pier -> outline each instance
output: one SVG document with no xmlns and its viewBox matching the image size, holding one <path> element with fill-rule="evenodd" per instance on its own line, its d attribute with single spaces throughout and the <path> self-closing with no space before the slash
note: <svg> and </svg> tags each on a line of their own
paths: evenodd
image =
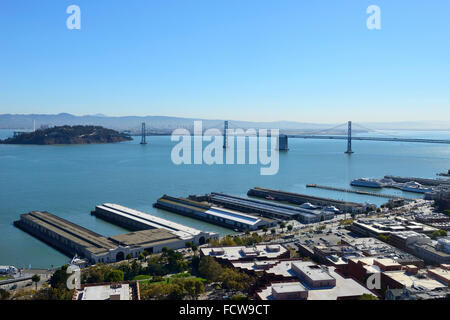
<svg viewBox="0 0 450 320">
<path fill-rule="evenodd" d="M 408 177 L 403 177 L 387 175 L 384 177 L 387 179 L 391 179 L 395 182 L 400 183 L 404 183 L 413 181 L 422 184 L 420 185 L 431 186 L 449 186 L 450 188 L 450 179 L 430 179 L 426 178 Z"/>
<path fill-rule="evenodd" d="M 342 192 L 359 194 L 364 195 L 378 197 L 396 200 L 414 201 L 415 199 L 411 198 L 407 198 L 399 196 L 382 194 L 380 193 L 368 192 L 366 191 L 354 190 L 342 188 L 327 186 L 320 185 L 314 184 L 307 184 L 306 187 L 313 188 L 323 189 L 326 190 Z"/>
<path fill-rule="evenodd" d="M 177 198 L 164 195 L 154 204 L 154 207 L 169 211 L 175 213 L 195 219 L 201 220 L 213 224 L 240 231 L 261 229 L 263 226 L 272 227 L 276 225 L 276 221 L 270 219 L 259 217 L 255 215 L 245 214 L 244 213 L 227 209 L 213 206 L 212 205 L 190 200 L 189 199 Z"/>
<path fill-rule="evenodd" d="M 307 209 L 296 206 L 282 204 L 266 201 L 245 198 L 218 193 L 212 193 L 209 197 L 210 202 L 223 207 L 249 213 L 256 213 L 272 219 L 289 220 L 296 220 L 305 224 L 318 222 L 334 218 L 334 213 L 332 212 L 318 209 Z"/>
<path fill-rule="evenodd" d="M 169 230 L 161 227 L 141 230 L 109 237 L 104 236 L 47 212 L 34 211 L 27 214 L 22 214 L 19 220 L 14 222 L 15 226 L 37 238 L 70 257 L 77 255 L 87 259 L 91 264 L 102 263 L 110 263 L 124 260 L 128 255 L 136 259 L 142 252 L 155 253 L 161 252 L 162 248 L 175 249 L 184 248 L 187 241 L 195 241 L 193 236 L 187 237 L 186 233 Z"/>
<path fill-rule="evenodd" d="M 370 204 L 366 204 L 350 202 L 332 199 L 328 198 L 324 198 L 302 194 L 295 193 L 277 190 L 256 187 L 249 190 L 247 194 L 251 196 L 278 201 L 282 201 L 297 204 L 311 203 L 311 204 L 319 206 L 333 206 L 344 212 L 349 212 L 362 213 L 368 210 L 372 210 L 376 209 L 376 205 Z"/>
<path fill-rule="evenodd" d="M 199 245 L 205 244 L 207 239 L 218 237 L 217 233 L 205 232 L 179 224 L 150 214 L 115 204 L 106 203 L 98 206 L 90 213 L 97 217 L 130 230 L 139 231 L 139 230 L 162 229 L 175 233 L 181 238 Z"/>
</svg>

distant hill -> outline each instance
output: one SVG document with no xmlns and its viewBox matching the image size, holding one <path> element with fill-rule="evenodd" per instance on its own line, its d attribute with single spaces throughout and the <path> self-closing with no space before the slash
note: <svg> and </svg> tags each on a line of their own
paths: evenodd
<svg viewBox="0 0 450 320">
<path fill-rule="evenodd" d="M 7 144 L 26 144 L 43 145 L 66 144 L 87 144 L 112 143 L 132 140 L 132 138 L 126 135 L 111 129 L 107 129 L 99 126 L 58 126 L 42 130 L 36 130 L 35 132 L 23 133 L 15 137 L 0 141 L 0 143 Z"/>
<path fill-rule="evenodd" d="M 0 114 L 0 129 L 33 129 L 34 122 L 37 128 L 44 126 L 83 125 L 88 125 L 101 126 L 121 131 L 127 130 L 136 133 L 140 132 L 141 123 L 145 122 L 150 133 L 168 133 L 177 128 L 181 128 L 192 129 L 194 120 L 203 120 L 203 129 L 214 128 L 223 129 L 223 119 L 211 120 L 163 116 L 132 116 L 112 117 L 101 114 L 78 116 L 66 113 L 55 114 L 57 115 L 41 114 Z M 230 118 L 232 124 L 231 128 L 253 128 L 257 129 L 264 128 L 269 129 L 276 128 L 286 132 L 318 131 L 334 127 L 340 123 L 322 124 L 290 121 L 260 122 L 236 121 Z M 450 121 L 419 121 L 415 122 L 370 123 L 359 123 L 371 129 L 386 130 L 450 130 Z M 332 133 L 345 133 L 345 127 L 341 127 Z M 364 131 L 363 129 L 354 127 L 355 130 Z M 326 132 L 330 134 L 333 132 Z"/>
</svg>

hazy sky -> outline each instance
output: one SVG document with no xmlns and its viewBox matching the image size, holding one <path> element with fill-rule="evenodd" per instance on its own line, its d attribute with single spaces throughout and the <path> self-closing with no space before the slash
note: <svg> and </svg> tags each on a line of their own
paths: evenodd
<svg viewBox="0 0 450 320">
<path fill-rule="evenodd" d="M 0 113 L 56 113 L 124 115 L 157 115 L 263 121 L 284 120 L 317 122 L 368 121 L 450 120 L 450 0 L 384 0 L 183 0 L 0 0 Z M 67 7 L 73 3 L 81 7 L 81 30 L 70 30 L 66 28 Z M 366 8 L 373 3 L 381 8 L 381 30 L 368 30 Z"/>
</svg>

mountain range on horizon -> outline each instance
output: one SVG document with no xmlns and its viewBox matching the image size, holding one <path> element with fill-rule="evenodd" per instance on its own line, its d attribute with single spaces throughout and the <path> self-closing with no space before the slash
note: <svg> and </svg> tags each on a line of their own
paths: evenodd
<svg viewBox="0 0 450 320">
<path fill-rule="evenodd" d="M 78 125 L 97 125 L 116 130 L 125 130 L 136 131 L 140 130 L 141 123 L 145 122 L 147 127 L 151 130 L 173 130 L 177 128 L 183 128 L 192 129 L 194 120 L 202 120 L 204 129 L 211 128 L 223 128 L 223 120 L 219 119 L 214 120 L 210 119 L 174 117 L 170 116 L 109 116 L 101 114 L 87 115 L 79 116 L 67 113 L 60 113 L 58 114 L 0 114 L 0 129 L 31 129 L 43 126 Z M 299 130 L 324 130 L 338 126 L 341 123 L 320 123 L 289 121 L 257 122 L 230 120 L 232 124 L 231 128 L 279 129 L 284 131 Z M 403 122 L 357 122 L 361 127 L 355 126 L 355 129 L 364 131 L 364 127 L 376 130 L 450 130 L 450 121 L 407 121 Z M 345 126 L 337 128 L 342 131 L 346 130 Z"/>
</svg>

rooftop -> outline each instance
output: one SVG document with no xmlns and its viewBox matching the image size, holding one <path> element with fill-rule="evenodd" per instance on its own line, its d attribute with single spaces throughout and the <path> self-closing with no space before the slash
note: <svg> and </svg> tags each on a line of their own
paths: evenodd
<svg viewBox="0 0 450 320">
<path fill-rule="evenodd" d="M 283 245 L 257 245 L 252 247 L 238 246 L 227 247 L 211 248 L 200 248 L 201 252 L 204 256 L 209 255 L 225 260 L 234 261 L 244 259 L 246 259 L 250 257 L 254 258 L 273 259 L 277 258 L 283 255 L 289 251 Z M 279 250 L 277 251 L 273 250 L 273 246 L 278 246 Z"/>
<path fill-rule="evenodd" d="M 315 289 L 309 290 L 307 285 L 303 283 L 300 284 L 308 290 L 308 296 L 307 300 L 336 300 L 340 298 L 352 297 L 356 297 L 360 296 L 364 294 L 369 294 L 373 295 L 373 293 L 361 285 L 353 279 L 348 279 L 344 278 L 335 272 L 335 267 L 329 267 L 328 269 L 330 274 L 336 281 L 336 286 L 331 288 L 327 288 Z M 258 293 L 259 298 L 263 300 L 275 300 L 272 294 L 272 290 L 274 286 L 280 285 L 280 284 L 272 284 Z M 285 286 L 288 283 L 280 283 Z"/>
<path fill-rule="evenodd" d="M 117 285 L 99 285 L 87 286 L 82 289 L 77 291 L 76 300 L 131 300 L 132 296 L 131 289 L 129 284 L 121 284 Z"/>
</svg>

